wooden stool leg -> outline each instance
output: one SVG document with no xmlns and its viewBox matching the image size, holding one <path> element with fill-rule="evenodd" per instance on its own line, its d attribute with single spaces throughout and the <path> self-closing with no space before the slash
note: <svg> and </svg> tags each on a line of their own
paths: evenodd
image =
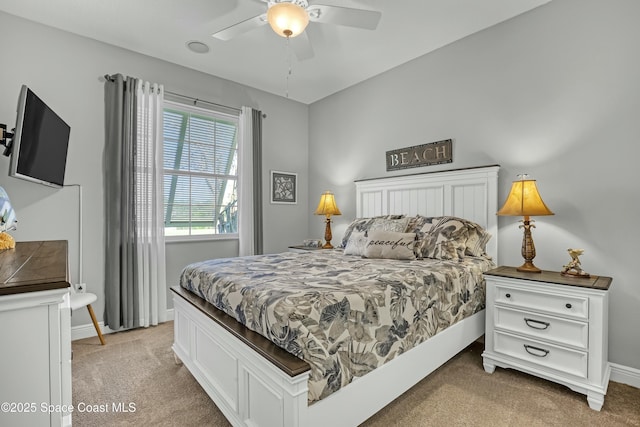
<svg viewBox="0 0 640 427">
<path fill-rule="evenodd" d="M 106 345 L 100 329 L 93 310 L 91 304 L 88 304 L 87 307 L 88 310 L 94 326 L 98 335 L 99 338 L 102 345 Z"/>
</svg>

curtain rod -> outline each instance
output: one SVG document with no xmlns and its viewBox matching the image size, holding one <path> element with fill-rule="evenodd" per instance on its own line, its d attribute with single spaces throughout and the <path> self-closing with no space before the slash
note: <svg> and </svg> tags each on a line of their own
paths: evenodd
<svg viewBox="0 0 640 427">
<path fill-rule="evenodd" d="M 241 110 L 241 109 L 224 105 L 222 104 L 216 103 L 193 97 L 165 90 L 165 93 L 174 96 L 186 99 L 191 100 L 193 101 L 194 105 L 199 102 L 234 111 L 240 114 Z"/>
<path fill-rule="evenodd" d="M 236 112 L 239 113 L 241 112 L 241 109 L 225 105 L 204 100 L 166 90 L 165 89 L 165 93 L 173 96 L 191 100 L 195 104 L 199 102 L 204 103 Z M 111 75 L 105 74 L 104 77 L 106 80 L 113 81 L 113 77 Z M 261 117 L 265 118 L 268 116 L 263 112 Z"/>
</svg>

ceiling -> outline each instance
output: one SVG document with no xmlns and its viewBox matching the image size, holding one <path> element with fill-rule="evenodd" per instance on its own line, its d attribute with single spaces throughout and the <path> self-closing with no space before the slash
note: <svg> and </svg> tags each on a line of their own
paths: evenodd
<svg viewBox="0 0 640 427">
<path fill-rule="evenodd" d="M 381 11 L 382 17 L 377 29 L 373 31 L 312 22 L 306 30 L 313 46 L 314 57 L 299 62 L 289 51 L 285 39 L 277 35 L 266 25 L 224 42 L 214 38 L 210 34 L 266 11 L 266 3 L 256 0 L 0 0 L 0 10 L 27 19 L 184 66 L 308 104 L 320 99 L 471 34 L 544 4 L 551 0 L 309 0 L 310 4 L 323 4 Z M 205 54 L 195 53 L 186 48 L 186 43 L 195 40 L 207 44 L 211 50 Z M 287 80 L 289 66 L 292 73 Z"/>
</svg>

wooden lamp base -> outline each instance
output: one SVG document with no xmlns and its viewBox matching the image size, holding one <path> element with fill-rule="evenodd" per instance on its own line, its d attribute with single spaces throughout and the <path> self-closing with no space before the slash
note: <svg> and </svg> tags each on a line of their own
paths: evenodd
<svg viewBox="0 0 640 427">
<path fill-rule="evenodd" d="M 331 221 L 330 215 L 326 214 L 326 220 L 325 235 L 324 237 L 326 242 L 322 247 L 322 249 L 332 249 L 334 248 L 332 244 L 331 243 L 332 236 L 331 227 L 330 225 Z"/>
<path fill-rule="evenodd" d="M 516 268 L 516 270 L 522 272 L 536 273 L 540 273 L 543 271 L 542 270 L 538 268 L 530 261 L 525 261 L 521 266 Z"/>
<path fill-rule="evenodd" d="M 521 253 L 525 261 L 521 266 L 516 268 L 516 271 L 534 273 L 540 273 L 543 272 L 532 263 L 536 255 L 535 247 L 531 233 L 531 228 L 535 228 L 535 224 L 531 224 L 532 220 L 530 220 L 529 216 L 524 216 L 523 224 L 519 227 L 524 229 L 524 233 Z"/>
</svg>

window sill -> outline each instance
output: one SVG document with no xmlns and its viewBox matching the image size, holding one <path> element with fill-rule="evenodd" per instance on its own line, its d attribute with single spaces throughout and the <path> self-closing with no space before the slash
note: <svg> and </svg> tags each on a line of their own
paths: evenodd
<svg viewBox="0 0 640 427">
<path fill-rule="evenodd" d="M 169 244 L 172 243 L 190 243 L 212 241 L 235 240 L 239 240 L 238 234 L 231 234 L 227 235 L 216 235 L 194 236 L 165 236 L 165 243 Z"/>
</svg>

